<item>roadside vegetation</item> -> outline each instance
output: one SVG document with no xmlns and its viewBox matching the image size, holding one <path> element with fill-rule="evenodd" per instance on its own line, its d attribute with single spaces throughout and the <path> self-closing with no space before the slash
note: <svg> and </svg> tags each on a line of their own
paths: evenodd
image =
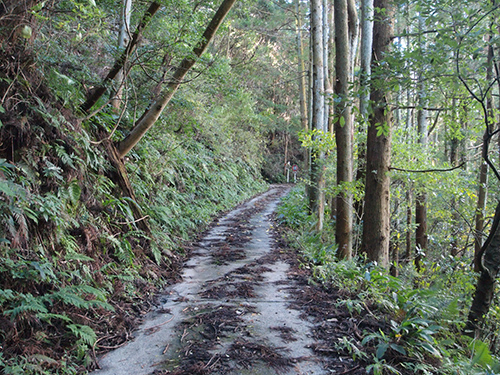
<svg viewBox="0 0 500 375">
<path fill-rule="evenodd" d="M 332 239 L 332 220 L 326 221 L 324 233 L 318 234 L 314 229 L 315 216 L 308 214 L 304 185 L 299 185 L 286 197 L 278 208 L 277 219 L 285 229 L 284 234 L 289 246 L 298 250 L 303 258 L 302 267 L 311 269 L 313 277 L 310 282 L 319 284 L 326 288 L 338 290 L 339 299 L 333 302 L 347 308 L 360 322 L 368 316 L 379 321 L 380 330 L 364 330 L 361 337 L 347 337 L 338 342 L 335 349 L 342 353 L 348 353 L 355 359 L 366 364 L 367 370 L 374 374 L 493 374 L 500 372 L 500 363 L 498 359 L 498 326 L 500 317 L 498 307 L 491 311 L 485 331 L 490 333 L 483 342 L 462 334 L 476 281 L 476 275 L 471 268 L 471 259 L 440 254 L 439 246 L 428 256 L 421 271 L 417 273 L 413 263 L 403 263 L 396 265 L 398 276 L 393 276 L 394 272 L 367 261 L 361 254 L 350 260 L 339 260 L 335 243 Z"/>
<path fill-rule="evenodd" d="M 20 16 L 19 34 L 11 35 L 17 3 L 0 5 L 13 12 L 8 18 L 0 12 L 2 40 L 0 52 L 1 73 L 0 138 L 3 146 L 0 151 L 0 374 L 81 374 L 94 368 L 98 355 L 121 345 L 130 338 L 142 315 L 151 308 L 158 290 L 179 278 L 179 268 L 190 249 L 189 245 L 217 215 L 267 188 L 261 173 L 269 130 L 264 127 L 252 93 L 235 84 L 239 76 L 227 76 L 232 69 L 227 58 L 207 59 L 202 76 L 179 90 L 167 113 L 127 156 L 125 165 L 133 196 L 124 190 L 117 177 L 116 165 L 110 161 L 107 139 L 97 137 L 98 130 L 108 130 L 112 140 L 118 139 L 132 126 L 139 108 L 146 106 L 161 78 L 161 59 L 169 53 L 183 55 L 167 34 L 158 35 L 155 31 L 163 28 L 189 41 L 197 38 L 210 13 L 191 18 L 187 24 L 172 24 L 165 18 L 169 7 L 143 37 L 156 45 L 145 43 L 139 51 L 143 58 L 132 62 L 118 110 L 105 97 L 90 114 L 80 114 L 79 109 L 88 88 L 99 84 L 116 55 L 116 35 L 113 31 L 121 9 L 112 2 L 63 1 L 51 3 L 39 2 L 28 15 Z M 171 4 L 179 17 L 191 12 L 190 4 Z M 146 78 L 145 73 L 154 71 L 157 78 Z M 144 9 L 138 4 L 134 18 Z"/>
</svg>

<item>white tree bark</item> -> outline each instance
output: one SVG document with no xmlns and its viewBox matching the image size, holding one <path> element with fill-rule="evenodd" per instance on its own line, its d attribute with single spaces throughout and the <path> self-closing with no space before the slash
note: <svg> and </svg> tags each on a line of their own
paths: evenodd
<svg viewBox="0 0 500 375">
<path fill-rule="evenodd" d="M 347 3 L 348 21 L 349 37 L 350 69 L 350 81 L 353 81 L 354 68 L 358 50 L 359 44 L 359 30 L 360 24 L 355 2 L 355 0 L 348 0 Z"/>
<path fill-rule="evenodd" d="M 324 44 L 323 15 L 323 11 L 322 0 L 311 0 L 311 16 L 313 59 L 313 125 L 313 129 L 323 130 L 324 114 L 325 109 L 324 90 L 325 75 Z"/>
<path fill-rule="evenodd" d="M 121 53 L 129 43 L 131 34 L 130 25 L 131 20 L 132 0 L 122 0 L 122 10 L 120 20 L 120 31 L 118 41 L 118 48 Z M 121 101 L 123 89 L 123 85 L 124 73 L 125 65 L 122 70 L 118 73 L 115 79 L 116 83 L 118 84 L 118 88 L 113 99 L 111 103 L 114 108 L 119 109 Z"/>
<path fill-rule="evenodd" d="M 302 17 L 300 4 L 300 0 L 295 0 L 296 14 L 296 24 L 297 30 L 296 34 L 297 46 L 298 66 L 299 88 L 300 108 L 302 129 L 308 130 L 307 102 L 307 96 L 306 92 L 307 88 L 306 79 L 306 70 L 304 61 L 305 61 L 304 51 L 302 37 Z"/>
<path fill-rule="evenodd" d="M 325 103 L 324 112 L 323 131 L 328 132 L 328 122 L 330 110 L 329 111 L 332 93 L 333 93 L 330 80 L 330 70 L 329 55 L 330 53 L 329 48 L 330 32 L 329 0 L 323 0 L 323 44 L 324 78 L 324 87 Z"/>
<path fill-rule="evenodd" d="M 373 34 L 373 19 L 374 15 L 373 0 L 362 0 L 361 9 L 361 34 L 360 61 L 360 70 L 361 68 L 360 83 L 361 92 L 360 99 L 360 113 L 362 121 L 366 123 L 368 120 L 368 109 L 370 93 L 371 62 L 372 56 Z"/>
<path fill-rule="evenodd" d="M 323 0 L 311 0 L 312 57 L 313 63 L 312 69 L 313 73 L 312 92 L 312 116 L 311 123 L 312 129 L 323 131 L 325 130 L 325 83 L 324 70 L 325 66 L 324 55 L 324 43 Z M 316 229 L 319 231 L 323 229 L 325 203 L 324 182 L 323 168 L 324 158 L 324 153 L 315 152 L 311 157 L 311 181 L 312 185 L 309 188 L 309 210 L 317 215 L 317 222 Z"/>
</svg>

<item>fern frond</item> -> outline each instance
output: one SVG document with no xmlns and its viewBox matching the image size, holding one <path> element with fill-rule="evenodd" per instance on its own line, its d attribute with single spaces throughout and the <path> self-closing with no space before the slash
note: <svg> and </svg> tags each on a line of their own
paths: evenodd
<svg viewBox="0 0 500 375">
<path fill-rule="evenodd" d="M 68 166 L 74 169 L 76 169 L 75 164 L 74 166 L 72 155 L 69 155 L 64 147 L 56 144 L 53 147 L 56 152 L 57 155 L 63 164 Z"/>
<path fill-rule="evenodd" d="M 52 294 L 50 298 L 59 300 L 66 304 L 72 305 L 79 308 L 88 309 L 92 307 L 101 307 L 114 312 L 114 307 L 105 302 L 106 298 L 106 294 L 103 290 L 87 285 L 73 285 L 62 288 L 57 292 Z M 95 298 L 88 300 L 82 296 L 90 295 Z"/>
<path fill-rule="evenodd" d="M 60 244 L 65 248 L 68 253 L 78 253 L 79 250 L 79 246 L 76 240 L 73 236 L 69 235 L 65 235 L 60 237 Z"/>
<path fill-rule="evenodd" d="M 93 258 L 83 254 L 75 252 L 70 252 L 72 253 L 67 253 L 64 258 L 65 260 L 70 261 L 75 261 L 90 262 L 95 260 Z"/>
<path fill-rule="evenodd" d="M 0 303 L 2 303 L 9 300 L 14 299 L 15 295 L 13 291 L 10 289 L 0 289 Z"/>
<path fill-rule="evenodd" d="M 76 205 L 80 199 L 81 195 L 81 188 L 79 185 L 77 180 L 72 180 L 68 187 L 69 198 L 72 204 Z"/>
<path fill-rule="evenodd" d="M 64 288 L 59 291 L 51 295 L 52 298 L 59 300 L 64 303 L 70 305 L 74 306 L 78 308 L 84 308 L 84 309 L 89 307 L 89 302 L 84 299 L 80 296 L 74 293 L 73 293 L 66 288 Z"/>
<path fill-rule="evenodd" d="M 18 315 L 24 312 L 28 312 L 29 311 L 37 313 L 47 313 L 48 311 L 44 303 L 45 298 L 41 297 L 36 297 L 29 293 L 27 294 L 22 294 L 18 295 L 22 298 L 18 305 L 12 309 L 4 311 L 4 315 L 7 315 L 11 317 L 11 319 L 15 319 Z"/>
<path fill-rule="evenodd" d="M 70 323 L 72 322 L 72 319 L 65 315 L 53 313 L 39 313 L 35 315 L 42 321 L 45 321 L 51 323 L 51 320 L 54 319 L 61 320 Z"/>
<path fill-rule="evenodd" d="M 75 324 L 70 324 L 66 327 L 68 327 L 74 335 L 75 336 L 81 341 L 89 345 L 89 346 L 93 346 L 96 341 L 97 337 L 96 334 L 91 327 L 85 325 Z"/>
</svg>

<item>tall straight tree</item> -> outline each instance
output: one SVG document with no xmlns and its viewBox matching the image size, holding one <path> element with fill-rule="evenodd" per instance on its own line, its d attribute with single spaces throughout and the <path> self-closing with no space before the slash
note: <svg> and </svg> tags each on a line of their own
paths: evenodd
<svg viewBox="0 0 500 375">
<path fill-rule="evenodd" d="M 339 253 L 339 257 L 344 258 L 350 258 L 352 254 L 352 208 L 353 198 L 350 186 L 353 176 L 352 147 L 352 136 L 353 128 L 351 110 L 351 106 L 349 103 L 349 79 L 351 75 L 351 60 L 349 34 L 348 5 L 347 0 L 335 0 L 334 4 L 336 60 L 336 81 L 335 94 L 339 99 L 336 108 L 336 114 L 335 131 L 337 146 L 337 185 L 343 186 L 342 191 L 337 197 L 336 241 L 338 245 Z"/>
<path fill-rule="evenodd" d="M 415 201 L 415 216 L 416 232 L 415 236 L 416 240 L 416 249 L 417 253 L 415 259 L 415 265 L 418 271 L 422 266 L 422 258 L 428 242 L 427 233 L 427 193 L 423 190 L 418 192 Z M 421 146 L 421 150 L 425 152 L 428 142 L 428 126 L 426 104 L 426 91 L 423 73 L 423 68 L 419 66 L 417 77 L 417 103 L 418 107 L 417 114 L 417 121 L 418 141 Z M 419 13 L 418 20 L 418 48 L 423 55 L 425 47 L 424 28 L 424 21 L 423 16 Z"/>
<path fill-rule="evenodd" d="M 362 0 L 361 7 L 361 34 L 360 57 L 360 79 L 359 84 L 360 88 L 359 109 L 359 115 L 360 119 L 358 127 L 361 134 L 366 134 L 366 130 L 368 122 L 368 114 L 370 94 L 371 61 L 373 40 L 373 19 L 374 13 L 373 4 L 373 0 Z M 358 155 L 356 177 L 357 181 L 364 181 L 366 177 L 366 141 L 364 138 L 358 145 Z M 357 220 L 361 221 L 363 217 L 363 201 L 356 201 L 355 208 Z"/>
<path fill-rule="evenodd" d="M 381 70 L 381 61 L 390 49 L 393 30 L 393 5 L 391 0 L 374 0 L 374 7 L 377 11 L 374 21 L 372 67 L 378 71 L 378 76 L 372 78 L 371 99 L 373 110 L 370 116 L 367 141 L 367 168 L 365 190 L 365 211 L 371 213 L 365 216 L 363 223 L 362 251 L 367 254 L 368 259 L 375 262 L 384 267 L 389 266 L 390 214 L 390 182 L 389 173 L 391 150 L 391 112 L 389 106 L 390 101 L 388 88 L 384 84 L 387 78 Z"/>
<path fill-rule="evenodd" d="M 330 34 L 331 34 L 330 27 L 330 0 L 323 0 L 323 44 L 324 66 L 324 88 L 325 104 L 324 117 L 325 115 L 324 123 L 325 131 L 329 130 L 328 129 L 328 125 L 330 114 L 330 108 L 331 96 L 333 92 L 330 77 Z"/>
<path fill-rule="evenodd" d="M 301 0 L 295 0 L 296 26 L 296 41 L 297 45 L 298 67 L 299 92 L 300 106 L 300 116 L 302 129 L 309 131 L 309 124 L 307 106 L 307 90 L 305 61 L 305 56 L 302 35 L 302 21 Z M 309 171 L 310 150 L 307 148 L 304 149 L 304 170 Z"/>
<path fill-rule="evenodd" d="M 210 22 L 198 44 L 193 50 L 191 56 L 187 57 L 183 60 L 175 71 L 170 81 L 162 92 L 160 96 L 144 113 L 137 122 L 129 134 L 119 143 L 117 148 L 120 157 L 125 156 L 140 140 L 155 123 L 182 83 L 189 70 L 193 67 L 199 57 L 204 53 L 226 16 L 230 11 L 236 0 L 224 0 Z"/>
<path fill-rule="evenodd" d="M 368 122 L 368 110 L 370 94 L 371 61 L 373 40 L 373 19 L 374 15 L 373 0 L 362 0 L 361 9 L 361 31 L 360 72 L 360 115 L 363 122 Z"/>
<path fill-rule="evenodd" d="M 306 75 L 305 60 L 303 43 L 302 36 L 302 16 L 301 5 L 300 0 L 295 0 L 296 18 L 296 25 L 297 29 L 296 34 L 297 45 L 298 65 L 299 90 L 300 106 L 300 111 L 301 125 L 303 129 L 308 130 L 307 101 L 307 96 L 306 92 L 307 88 L 306 79 Z"/>
<path fill-rule="evenodd" d="M 312 92 L 312 117 L 311 119 L 312 129 L 322 132 L 325 131 L 325 126 L 324 67 L 324 42 L 323 19 L 323 4 L 322 0 L 311 0 L 311 18 L 312 40 L 312 69 L 313 73 Z M 309 188 L 309 207 L 311 212 L 316 214 L 317 218 L 316 230 L 322 230 L 323 226 L 325 202 L 324 181 L 324 175 L 323 170 L 325 157 L 324 152 L 317 151 L 312 153 L 311 158 L 311 185 Z M 320 132 L 316 137 L 320 136 Z"/>
<path fill-rule="evenodd" d="M 120 20 L 120 28 L 118 42 L 118 47 L 121 52 L 128 44 L 130 40 L 131 31 L 130 30 L 131 15 L 132 5 L 132 0 L 122 0 L 122 8 Z M 119 73 L 117 74 L 116 81 L 118 85 L 118 88 L 111 103 L 115 109 L 119 109 L 121 101 L 123 89 L 124 69 L 121 69 Z"/>
</svg>

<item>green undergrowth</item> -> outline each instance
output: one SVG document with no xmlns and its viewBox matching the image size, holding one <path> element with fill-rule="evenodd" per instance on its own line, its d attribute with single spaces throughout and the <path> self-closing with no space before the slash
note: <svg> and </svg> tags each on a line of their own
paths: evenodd
<svg viewBox="0 0 500 375">
<path fill-rule="evenodd" d="M 202 231 L 213 219 L 216 214 L 232 207 L 267 188 L 256 166 L 252 166 L 240 158 L 236 157 L 229 158 L 215 152 L 207 145 L 184 136 L 168 134 L 169 143 L 150 137 L 130 154 L 131 161 L 128 165 L 129 174 L 132 179 L 138 199 L 144 207 L 144 213 L 148 215 L 153 228 L 155 243 L 167 250 L 177 249 L 179 242 L 192 238 L 193 233 Z"/>
<path fill-rule="evenodd" d="M 294 189 L 284 200 L 278 210 L 278 220 L 287 228 L 286 235 L 289 243 L 298 248 L 304 259 L 303 266 L 312 269 L 312 282 L 339 290 L 343 297 L 335 302 L 349 311 L 351 315 L 359 317 L 369 315 L 381 322 L 379 331 L 363 331 L 361 340 L 351 337 L 339 342 L 336 348 L 340 351 L 350 353 L 354 359 L 364 362 L 368 372 L 374 374 L 494 374 L 500 372 L 500 361 L 494 356 L 496 341 L 497 307 L 493 307 L 489 318 L 491 334 L 484 341 L 473 340 L 461 334 L 470 305 L 476 277 L 471 271 L 470 260 L 443 256 L 439 262 L 428 264 L 421 273 L 417 273 L 412 264 L 396 265 L 399 277 L 394 277 L 386 270 L 366 261 L 360 256 L 352 260 L 337 260 L 332 223 L 326 223 L 324 232 L 320 235 L 314 232 L 312 219 L 307 213 L 306 197 L 303 186 Z"/>
<path fill-rule="evenodd" d="M 0 374 L 81 374 L 95 367 L 96 355 L 122 343 L 137 324 L 139 316 L 150 308 L 158 288 L 176 277 L 178 260 L 184 255 L 183 244 L 197 235 L 215 216 L 266 188 L 260 176 L 258 167 L 235 157 L 230 159 L 210 150 L 209 146 L 185 136 L 167 135 L 160 140 L 152 137 L 131 153 L 126 165 L 138 202 L 122 195 L 116 183 L 108 177 L 111 168 L 104 151 L 90 134 L 86 123 L 81 127 L 62 115 L 60 111 L 38 99 L 27 112 L 30 116 L 22 129 L 28 135 L 26 144 L 6 151 L 0 163 Z M 2 139 L 10 139 L 20 131 L 19 119 L 4 114 L 1 120 L 5 125 L 1 130 Z M 150 235 L 140 229 L 131 209 L 132 205 L 138 205 L 151 228 Z"/>
</svg>

